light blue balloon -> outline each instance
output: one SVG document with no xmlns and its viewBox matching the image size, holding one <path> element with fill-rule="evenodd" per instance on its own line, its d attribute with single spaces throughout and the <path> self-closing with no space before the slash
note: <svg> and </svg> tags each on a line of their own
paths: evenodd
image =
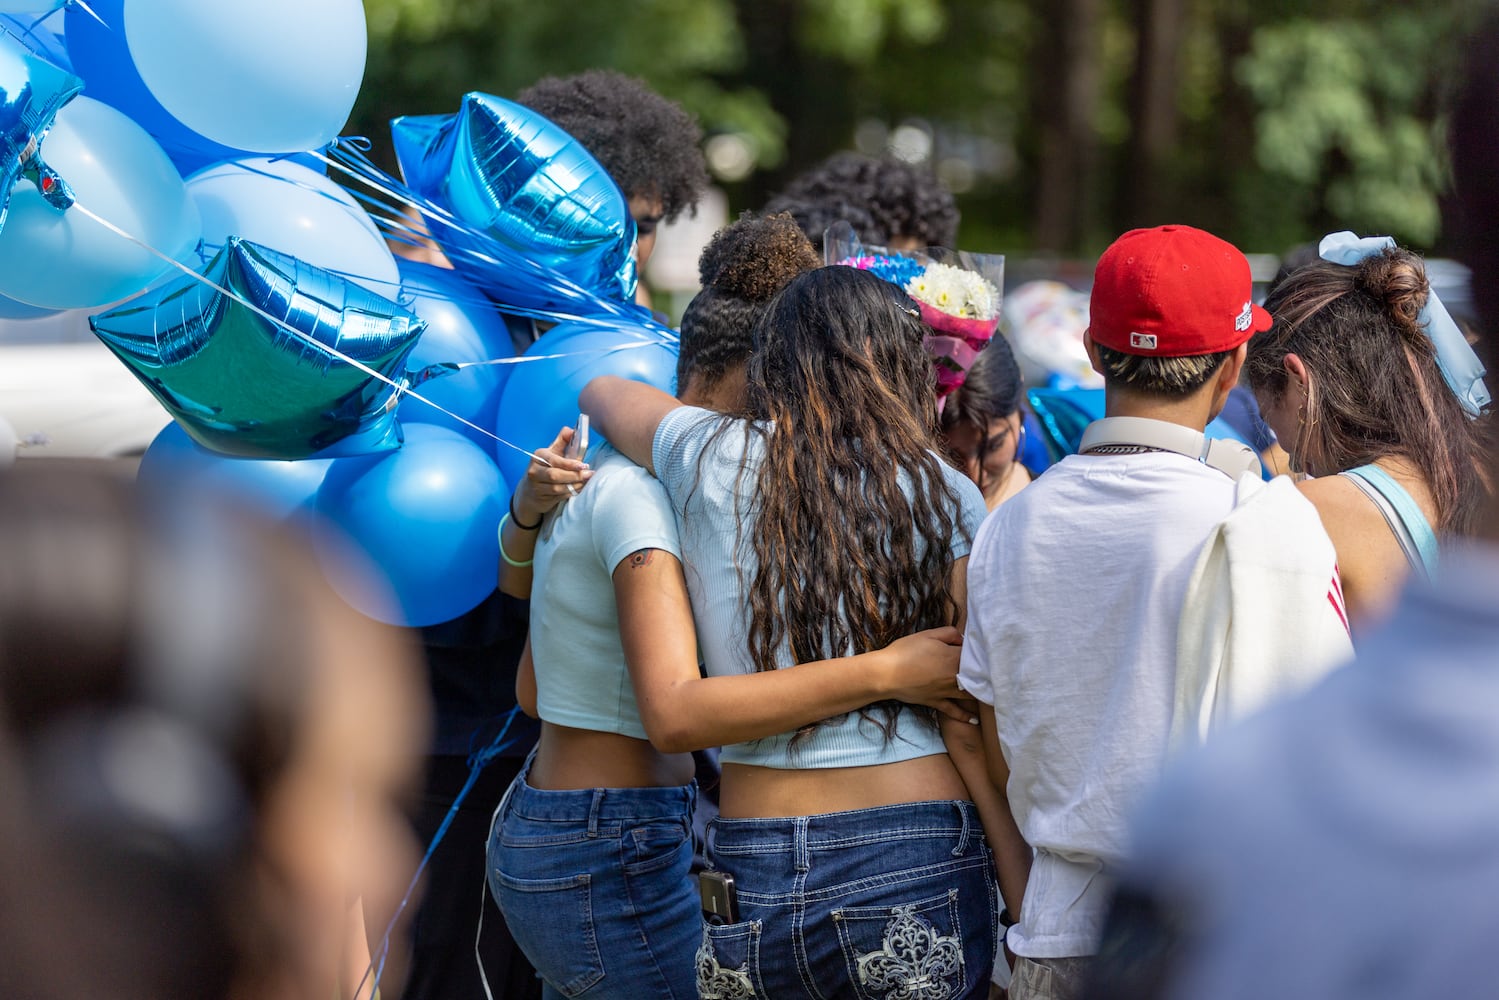
<svg viewBox="0 0 1499 1000">
<path fill-rule="evenodd" d="M 288 461 L 260 460 L 230 457 L 206 449 L 197 444 L 179 424 L 172 422 L 162 430 L 147 449 L 137 470 L 137 480 L 145 489 L 174 494 L 190 489 L 221 495 L 241 504 L 253 507 L 274 520 L 310 522 L 314 498 L 331 463 L 332 459 Z"/>
<path fill-rule="evenodd" d="M 4 296 L 0 296 L 0 319 L 19 320 L 24 320 L 40 318 L 57 314 L 60 310 L 32 306 Z"/>
<path fill-rule="evenodd" d="M 294 459 L 387 451 L 401 444 L 394 411 L 395 385 L 404 379 L 404 363 L 425 325 L 401 307 L 341 278 L 274 251 L 235 239 L 203 270 L 212 285 L 186 276 L 139 300 L 89 319 L 93 330 L 157 398 L 198 443 L 220 453 L 253 458 Z M 332 354 L 333 348 L 363 368 Z"/>
<path fill-rule="evenodd" d="M 141 125 L 160 145 L 184 176 L 210 163 L 251 154 L 212 141 L 192 130 L 170 114 L 152 94 L 137 72 L 126 41 L 123 0 L 88 0 L 89 11 L 76 4 L 70 5 L 64 13 L 67 46 L 74 69 L 85 81 L 84 95 L 114 107 Z"/>
<path fill-rule="evenodd" d="M 8 14 L 0 14 L 0 29 L 18 39 L 27 49 L 55 66 L 75 73 L 63 36 L 52 27 L 61 28 L 62 22 L 51 19 L 44 14 Z"/>
<path fill-rule="evenodd" d="M 136 294 L 174 270 L 171 260 L 192 259 L 201 233 L 198 211 L 189 199 L 180 176 L 159 146 L 136 124 L 114 108 L 80 96 L 61 108 L 43 146 L 49 165 L 67 181 L 77 199 L 77 205 L 61 212 L 30 182 L 22 179 L 13 191 L 9 215 L 0 234 L 0 293 L 30 305 L 56 309 L 100 307 Z M 86 208 L 126 235 L 84 215 Z"/>
<path fill-rule="evenodd" d="M 192 131 L 224 146 L 267 153 L 294 152 L 323 147 L 338 135 L 349 116 L 362 81 L 367 50 L 367 30 L 362 0 L 256 0 L 249 2 L 190 0 L 135 0 L 124 7 L 124 33 L 136 71 L 164 110 Z"/>
<path fill-rule="evenodd" d="M 314 503 L 321 518 L 359 546 L 385 574 L 400 603 L 401 618 L 393 620 L 387 608 L 368 599 L 366 581 L 349 580 L 337 543 L 341 536 L 315 530 L 314 546 L 336 589 L 362 613 L 397 624 L 422 626 L 450 620 L 476 607 L 495 590 L 498 571 L 497 531 L 511 491 L 485 451 L 454 431 L 430 425 L 411 424 L 404 448 L 380 458 L 345 458 L 334 461 Z"/>
<path fill-rule="evenodd" d="M 341 187 L 326 176 L 288 159 L 250 158 L 216 164 L 188 178 L 186 188 L 202 216 L 203 240 L 214 251 L 236 236 L 352 280 L 384 298 L 394 299 L 399 293 L 400 277 L 395 260 L 370 215 Z"/>
<path fill-rule="evenodd" d="M 40 144 L 52 126 L 58 113 L 82 88 L 82 80 L 33 54 L 20 38 L 8 32 L 0 32 L 0 225 L 4 224 L 13 190 L 21 177 L 31 178 L 33 186 L 54 209 L 63 209 L 71 205 L 71 192 L 68 185 L 43 160 Z"/>
<path fill-rule="evenodd" d="M 529 463 L 528 453 L 551 443 L 560 428 L 577 424 L 578 397 L 583 387 L 594 377 L 610 374 L 643 382 L 673 393 L 678 352 L 677 345 L 648 330 L 624 324 L 604 326 L 575 323 L 558 325 L 529 348 L 524 356 L 543 359 L 516 364 L 501 396 L 496 433 L 525 452 L 497 443 L 495 456 L 507 481 L 518 483 Z"/>
<path fill-rule="evenodd" d="M 469 93 L 455 115 L 402 117 L 391 122 L 395 150 L 408 187 L 448 209 L 463 223 L 486 238 L 555 270 L 588 292 L 619 303 L 633 301 L 637 279 L 634 260 L 635 229 L 624 194 L 587 150 L 558 126 L 528 108 L 489 94 Z M 486 244 L 447 226 L 432 224 L 432 235 L 469 279 L 502 303 L 536 309 L 586 306 L 586 301 L 558 301 L 558 292 L 547 293 L 526 270 L 475 262 L 467 251 L 487 252 Z"/>
<path fill-rule="evenodd" d="M 426 368 L 514 357 L 514 350 L 508 330 L 494 305 L 478 290 L 453 271 L 400 258 L 398 265 L 402 278 L 401 304 L 425 321 L 427 327 L 409 358 L 408 367 L 414 374 Z M 479 432 L 418 399 L 403 399 L 397 412 L 403 423 L 422 422 L 453 429 L 488 449 L 494 440 L 485 433 L 493 428 L 501 393 L 512 367 L 507 365 L 475 365 L 419 383 L 415 389 L 428 400 L 484 429 Z"/>
</svg>

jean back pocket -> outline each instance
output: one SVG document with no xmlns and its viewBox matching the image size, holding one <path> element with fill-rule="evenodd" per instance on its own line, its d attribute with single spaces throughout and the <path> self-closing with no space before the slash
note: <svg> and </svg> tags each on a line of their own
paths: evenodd
<svg viewBox="0 0 1499 1000">
<path fill-rule="evenodd" d="M 968 984 L 956 889 L 919 901 L 888 905 L 843 907 L 832 911 L 851 982 L 860 1000 L 883 1000 L 895 996 L 912 1000 L 948 1000 L 966 995 Z"/>
<path fill-rule="evenodd" d="M 491 868 L 491 887 L 513 938 L 543 978 L 566 997 L 576 996 L 599 982 L 605 976 L 594 927 L 590 887 L 591 877 L 587 874 L 548 879 L 522 879 L 509 876 L 497 868 Z"/>
</svg>

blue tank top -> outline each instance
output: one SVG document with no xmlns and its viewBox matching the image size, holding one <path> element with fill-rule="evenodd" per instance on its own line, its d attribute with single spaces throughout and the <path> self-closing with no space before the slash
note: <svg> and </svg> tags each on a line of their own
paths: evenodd
<svg viewBox="0 0 1499 1000">
<path fill-rule="evenodd" d="M 1378 505 L 1413 569 L 1426 575 L 1434 571 L 1438 563 L 1439 551 L 1436 533 L 1412 496 L 1389 474 L 1372 463 L 1341 473 L 1347 477 Z"/>
</svg>

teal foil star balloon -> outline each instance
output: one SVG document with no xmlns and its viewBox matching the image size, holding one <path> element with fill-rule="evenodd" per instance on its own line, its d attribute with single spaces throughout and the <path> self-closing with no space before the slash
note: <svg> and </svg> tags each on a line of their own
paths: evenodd
<svg viewBox="0 0 1499 1000">
<path fill-rule="evenodd" d="M 401 437 L 394 413 L 399 389 L 358 365 L 403 386 L 406 360 L 426 324 L 393 302 L 333 274 L 233 236 L 202 272 L 206 282 L 186 276 L 141 299 L 89 319 L 93 330 L 162 403 L 195 441 L 216 452 L 250 458 L 290 459 L 372 453 L 400 447 Z"/>
<path fill-rule="evenodd" d="M 8 32 L 0 31 L 0 223 L 2 227 L 14 185 L 23 176 L 32 180 L 44 199 L 60 211 L 73 205 L 74 197 L 67 183 L 46 165 L 41 154 L 40 146 L 58 111 L 83 89 L 83 80 L 31 53 L 22 42 Z"/>
<path fill-rule="evenodd" d="M 585 291 L 616 302 L 632 302 L 637 280 L 634 259 L 635 230 L 625 197 L 600 164 L 571 136 L 540 114 L 515 103 L 487 94 L 469 93 L 455 115 L 399 117 L 392 122 L 394 146 L 408 188 L 449 210 L 471 233 L 435 224 L 432 235 L 469 279 L 502 303 L 540 309 L 557 307 L 558 292 L 537 286 L 536 276 L 524 269 L 504 266 L 506 250 L 543 264 Z M 485 242 L 491 240 L 501 246 L 498 254 Z"/>
</svg>

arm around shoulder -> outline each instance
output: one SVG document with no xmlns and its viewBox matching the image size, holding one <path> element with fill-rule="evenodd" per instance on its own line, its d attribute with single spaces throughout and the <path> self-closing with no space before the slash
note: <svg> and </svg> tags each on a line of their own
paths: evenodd
<svg viewBox="0 0 1499 1000">
<path fill-rule="evenodd" d="M 654 472 L 652 451 L 656 430 L 666 415 L 682 404 L 674 397 L 650 385 L 614 376 L 598 376 L 585 386 L 579 398 L 580 410 L 589 415 L 592 426 L 620 452 L 639 465 Z"/>
</svg>

